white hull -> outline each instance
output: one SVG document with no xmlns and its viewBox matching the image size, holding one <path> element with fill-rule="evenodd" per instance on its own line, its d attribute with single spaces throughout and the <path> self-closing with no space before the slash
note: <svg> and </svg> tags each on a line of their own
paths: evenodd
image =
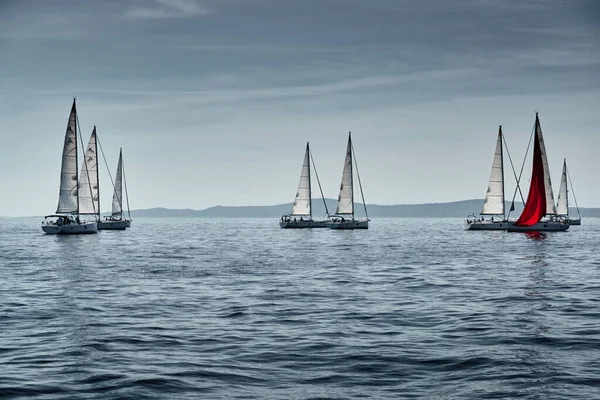
<svg viewBox="0 0 600 400">
<path fill-rule="evenodd" d="M 473 222 L 466 222 L 466 229 L 469 230 L 506 230 L 509 224 L 512 224 L 512 222 L 504 221 L 475 221 Z"/>
<path fill-rule="evenodd" d="M 327 228 L 334 229 L 343 229 L 347 230 L 360 229 L 368 229 L 368 220 L 349 220 L 345 221 L 328 221 L 326 224 Z"/>
<path fill-rule="evenodd" d="M 531 226 L 518 226 L 514 225 L 514 222 L 509 222 L 507 232 L 530 232 L 553 231 L 566 231 L 570 225 L 568 224 L 556 221 L 541 221 Z"/>
<path fill-rule="evenodd" d="M 303 221 L 280 221 L 279 224 L 281 228 L 293 229 L 314 228 L 327 228 L 327 221 L 323 220 L 322 221 L 314 220 L 307 220 Z"/>
<path fill-rule="evenodd" d="M 98 230 L 124 230 L 130 225 L 129 221 L 125 220 L 113 221 L 103 221 L 97 222 Z"/>
<path fill-rule="evenodd" d="M 90 223 L 74 224 L 63 225 L 45 224 L 41 225 L 44 232 L 50 234 L 90 234 L 97 233 L 97 225 L 95 221 Z"/>
</svg>

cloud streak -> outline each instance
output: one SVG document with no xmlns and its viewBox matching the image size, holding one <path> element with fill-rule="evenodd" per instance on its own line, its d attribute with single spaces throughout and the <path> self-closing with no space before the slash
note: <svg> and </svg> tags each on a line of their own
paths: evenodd
<svg viewBox="0 0 600 400">
<path fill-rule="evenodd" d="M 199 16 L 204 16 L 213 14 L 214 10 L 201 3 L 196 0 L 154 0 L 155 4 L 153 7 L 144 7 L 131 9 L 125 12 L 124 17 L 131 20 L 146 20 L 172 18 L 187 18 Z"/>
</svg>

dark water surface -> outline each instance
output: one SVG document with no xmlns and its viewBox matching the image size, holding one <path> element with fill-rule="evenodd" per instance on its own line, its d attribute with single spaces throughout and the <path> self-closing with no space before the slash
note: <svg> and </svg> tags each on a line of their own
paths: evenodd
<svg viewBox="0 0 600 400">
<path fill-rule="evenodd" d="M 537 238 L 518 233 L 464 232 L 460 220 L 376 219 L 368 231 L 280 230 L 276 220 L 136 219 L 130 231 L 66 237 L 43 235 L 39 219 L 1 219 L 0 224 L 0 394 L 2 398 L 37 396 L 41 398 L 230 399 L 467 398 L 600 399 L 600 220 L 585 219 L 581 226 Z"/>
</svg>

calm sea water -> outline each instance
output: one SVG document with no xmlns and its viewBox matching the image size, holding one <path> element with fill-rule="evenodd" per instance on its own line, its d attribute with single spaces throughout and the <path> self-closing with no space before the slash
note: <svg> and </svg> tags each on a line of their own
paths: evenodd
<svg viewBox="0 0 600 400">
<path fill-rule="evenodd" d="M 2 398 L 37 396 L 44 398 L 226 399 L 473 398 L 600 399 L 600 220 L 585 219 L 581 227 L 572 227 L 568 232 L 534 236 L 517 233 L 463 231 L 461 220 L 374 219 L 368 231 L 280 230 L 276 220 L 136 219 L 131 230 L 70 237 L 43 235 L 39 219 L 1 219 L 0 224 L 0 394 Z"/>
</svg>

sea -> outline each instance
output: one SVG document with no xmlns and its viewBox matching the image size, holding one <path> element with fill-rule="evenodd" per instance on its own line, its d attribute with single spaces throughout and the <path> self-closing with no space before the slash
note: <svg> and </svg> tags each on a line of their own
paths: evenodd
<svg viewBox="0 0 600 400">
<path fill-rule="evenodd" d="M 136 219 L 127 231 L 102 231 L 95 235 L 59 236 L 42 234 L 40 218 L 0 218 L 0 398 L 56 399 L 566 399 L 599 399 L 600 391 L 600 220 L 588 219 L 564 232 L 533 234 L 465 231 L 461 219 L 372 219 L 369 231 L 281 230 L 276 219 Z"/>
</svg>

